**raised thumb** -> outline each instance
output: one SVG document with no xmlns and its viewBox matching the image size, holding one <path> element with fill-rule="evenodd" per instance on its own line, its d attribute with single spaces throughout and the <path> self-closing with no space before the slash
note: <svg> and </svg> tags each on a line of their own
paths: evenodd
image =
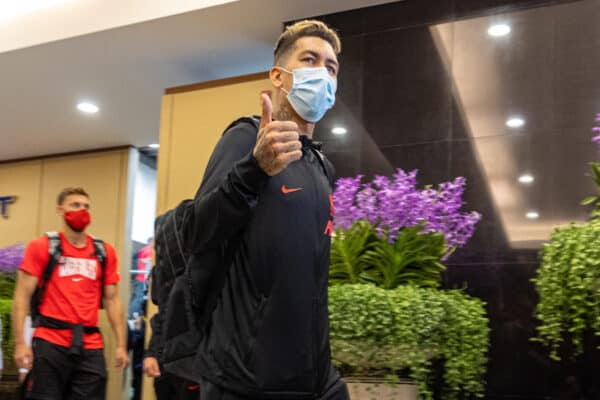
<svg viewBox="0 0 600 400">
<path fill-rule="evenodd" d="M 260 97 L 261 97 L 261 105 L 262 111 L 260 124 L 260 128 L 263 128 L 272 121 L 272 103 L 268 93 L 263 92 Z"/>
</svg>

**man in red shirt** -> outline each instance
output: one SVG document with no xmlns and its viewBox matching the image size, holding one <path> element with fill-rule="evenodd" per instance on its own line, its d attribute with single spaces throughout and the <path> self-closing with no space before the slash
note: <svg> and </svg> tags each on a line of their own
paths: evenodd
<svg viewBox="0 0 600 400">
<path fill-rule="evenodd" d="M 97 328 L 99 310 L 102 300 L 116 339 L 116 367 L 124 368 L 128 362 L 125 339 L 125 323 L 123 307 L 118 292 L 119 275 L 115 250 L 110 244 L 104 242 L 105 258 L 101 264 L 94 240 L 85 230 L 91 219 L 89 212 L 90 203 L 88 194 L 82 188 L 67 188 L 60 193 L 57 200 L 57 213 L 63 220 L 62 230 L 59 234 L 61 252 L 60 257 L 47 282 L 38 307 L 39 314 L 31 348 L 24 340 L 23 329 L 33 295 L 37 288 L 42 286 L 44 272 L 50 261 L 50 240 L 48 235 L 32 240 L 27 247 L 18 275 L 13 304 L 12 324 L 15 341 L 15 360 L 19 368 L 31 369 L 31 374 L 26 386 L 27 399 L 44 400 L 83 399 L 96 400 L 105 399 L 107 371 L 104 357 L 102 336 Z"/>
<path fill-rule="evenodd" d="M 135 277 L 136 280 L 140 282 L 145 284 L 147 280 L 148 272 L 151 270 L 152 254 L 153 239 L 152 237 L 147 240 L 147 245 L 140 249 L 138 253 L 138 257 L 137 270 L 144 272 L 139 272 Z"/>
<path fill-rule="evenodd" d="M 148 274 L 152 267 L 152 254 L 153 238 L 151 237 L 147 240 L 147 245 L 141 248 L 137 253 L 138 259 L 136 268 L 138 272 L 131 282 L 131 297 L 129 303 L 129 319 L 133 319 L 133 316 L 137 311 L 138 315 L 143 315 L 145 311 L 142 308 L 144 297 L 146 290 L 146 283 Z"/>
</svg>

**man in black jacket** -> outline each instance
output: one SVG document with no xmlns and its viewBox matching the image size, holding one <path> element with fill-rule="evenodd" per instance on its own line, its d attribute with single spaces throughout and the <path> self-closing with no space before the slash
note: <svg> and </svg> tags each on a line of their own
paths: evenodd
<svg viewBox="0 0 600 400">
<path fill-rule="evenodd" d="M 199 298 L 200 304 L 209 304 L 212 310 L 196 359 L 197 370 L 202 376 L 200 387 L 202 400 L 275 399 L 299 399 L 343 400 L 348 398 L 347 390 L 330 361 L 327 295 L 329 257 L 333 212 L 332 187 L 334 178 L 332 164 L 320 153 L 318 144 L 312 141 L 314 126 L 334 103 L 339 65 L 337 59 L 341 46 L 337 34 L 323 23 L 316 21 L 302 21 L 287 28 L 276 44 L 273 66 L 269 75 L 274 88 L 271 95 L 261 94 L 262 115 L 259 125 L 243 120 L 227 130 L 213 152 L 193 205 L 193 215 L 186 228 L 187 247 L 192 255 L 193 273 L 210 279 L 194 279 L 207 284 L 195 290 L 200 296 L 216 285 L 223 288 L 214 299 Z"/>
</svg>

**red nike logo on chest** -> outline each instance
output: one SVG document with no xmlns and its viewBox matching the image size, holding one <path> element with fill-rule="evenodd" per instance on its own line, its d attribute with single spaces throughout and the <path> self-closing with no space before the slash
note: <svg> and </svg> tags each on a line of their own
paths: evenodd
<svg viewBox="0 0 600 400">
<path fill-rule="evenodd" d="M 300 187 L 296 188 L 286 188 L 286 186 L 284 185 L 282 185 L 281 190 L 283 194 L 287 194 L 303 190 L 304 189 Z"/>
</svg>

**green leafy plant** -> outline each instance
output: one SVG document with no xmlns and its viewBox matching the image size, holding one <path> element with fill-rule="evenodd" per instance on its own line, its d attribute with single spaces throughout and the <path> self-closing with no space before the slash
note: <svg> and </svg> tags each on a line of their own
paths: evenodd
<svg viewBox="0 0 600 400">
<path fill-rule="evenodd" d="M 446 268 L 440 261 L 448 251 L 443 234 L 434 232 L 423 234 L 420 226 L 401 229 L 396 240 L 391 243 L 387 240 L 387 236 L 382 240 L 374 241 L 364 254 L 364 263 L 369 266 L 363 274 L 363 279 L 385 289 L 392 289 L 401 285 L 412 284 L 423 287 L 438 287 L 441 282 L 441 275 Z"/>
<path fill-rule="evenodd" d="M 572 346 L 574 356 L 582 354 L 584 347 L 584 339 L 586 332 L 594 332 L 595 336 L 600 336 L 600 249 L 598 245 L 600 238 L 600 195 L 586 197 L 581 205 L 594 205 L 589 222 L 582 224 L 571 223 L 569 226 L 556 228 L 549 243 L 545 244 L 541 253 L 542 262 L 533 281 L 539 296 L 539 300 L 535 314 L 541 323 L 537 328 L 537 335 L 531 340 L 539 342 L 550 348 L 550 357 L 556 361 L 561 360 L 561 348 L 564 343 Z M 600 194 L 600 163 L 592 162 L 591 167 L 593 180 Z M 600 143 L 600 134 L 591 139 L 596 143 Z"/>
<path fill-rule="evenodd" d="M 4 273 L 0 272 L 0 299 L 12 299 L 16 282 L 14 274 L 8 273 Z"/>
<path fill-rule="evenodd" d="M 586 224 L 572 224 L 555 230 L 549 243 L 545 244 L 542 251 L 542 262 L 533 281 L 539 296 L 539 302 L 536 309 L 536 317 L 542 322 L 537 328 L 537 335 L 533 340 L 538 341 L 550 348 L 550 357 L 555 360 L 561 360 L 560 349 L 565 340 L 569 340 L 574 347 L 575 356 L 583 352 L 583 341 L 585 332 L 591 329 L 600 337 L 600 245 L 600 220 L 594 219 Z"/>
<path fill-rule="evenodd" d="M 13 372 L 16 368 L 13 358 L 14 344 L 14 339 L 12 335 L 11 324 L 12 299 L 16 282 L 15 279 L 15 273 L 23 257 L 24 247 L 22 244 L 18 244 L 0 249 L 0 312 L 2 335 L 2 351 L 4 359 L 4 371 L 11 370 Z"/>
<path fill-rule="evenodd" d="M 11 324 L 12 299 L 0 299 L 0 316 L 2 323 L 2 350 L 4 358 L 4 370 L 13 370 L 16 368 L 13 360 L 14 343 L 14 339 L 12 335 Z"/>
<path fill-rule="evenodd" d="M 443 399 L 456 399 L 461 394 L 471 394 L 482 398 L 484 387 L 483 378 L 487 362 L 486 355 L 489 343 L 489 330 L 484 305 L 480 300 L 472 298 L 459 291 L 444 291 L 407 285 L 388 290 L 371 285 L 359 284 L 333 285 L 329 291 L 330 334 L 333 360 L 345 373 L 387 377 L 396 375 L 401 371 L 407 371 L 418 385 L 420 399 L 432 399 L 429 381 L 432 377 L 432 363 L 437 360 L 444 363 L 444 388 Z"/>
<path fill-rule="evenodd" d="M 368 221 L 356 221 L 348 230 L 338 229 L 332 242 L 330 266 L 330 283 L 334 284 L 347 283 L 373 283 L 386 289 L 392 289 L 400 285 L 411 284 L 423 287 L 438 287 L 441 282 L 441 274 L 446 269 L 440 261 L 448 251 L 443 234 L 435 232 L 422 233 L 423 228 L 419 226 L 401 229 L 395 241 L 391 242 L 386 233 L 380 238 L 376 233 L 375 229 Z"/>
<path fill-rule="evenodd" d="M 583 205 L 595 205 L 591 213 L 591 218 L 596 218 L 600 217 L 600 163 L 592 162 L 590 164 L 594 181 L 597 187 L 599 194 L 586 197 L 581 203 Z"/>
<path fill-rule="evenodd" d="M 365 220 L 355 222 L 348 230 L 337 230 L 331 245 L 330 262 L 329 279 L 331 284 L 346 283 L 358 283 L 363 282 L 363 273 L 369 266 L 366 262 L 365 257 L 365 253 L 375 241 L 379 240 L 372 225 Z"/>
</svg>

